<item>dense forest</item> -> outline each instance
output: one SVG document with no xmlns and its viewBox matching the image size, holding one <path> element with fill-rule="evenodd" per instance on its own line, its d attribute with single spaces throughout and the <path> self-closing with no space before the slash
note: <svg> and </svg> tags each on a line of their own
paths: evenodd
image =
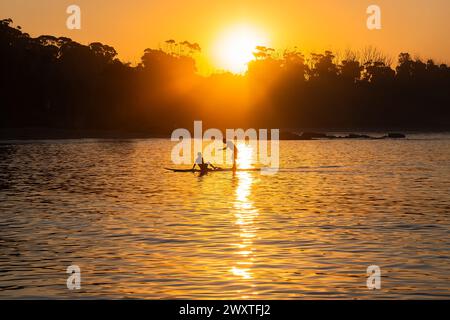
<svg viewBox="0 0 450 320">
<path fill-rule="evenodd" d="M 13 25 L 12 19 L 0 20 L 0 128 L 41 128 L 75 130 L 112 130 L 120 132 L 137 132 L 166 134 L 179 127 L 191 128 L 194 120 L 203 120 L 205 127 L 230 128 L 242 127 L 348 129 L 450 129 L 450 66 L 412 57 L 407 53 L 401 53 L 395 63 L 374 48 L 337 55 L 329 51 L 323 53 L 306 55 L 294 49 L 280 52 L 264 47 L 255 47 L 255 60 L 250 62 L 246 75 L 218 73 L 207 76 L 197 74 L 194 53 L 202 50 L 197 43 L 168 41 L 164 49 L 146 49 L 139 64 L 135 66 L 120 61 L 114 48 L 100 43 L 82 45 L 68 38 L 44 35 L 34 38 Z"/>
</svg>

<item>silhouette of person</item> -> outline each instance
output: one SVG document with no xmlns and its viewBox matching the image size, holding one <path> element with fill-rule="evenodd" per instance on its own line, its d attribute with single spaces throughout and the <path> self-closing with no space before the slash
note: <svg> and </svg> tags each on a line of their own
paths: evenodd
<svg viewBox="0 0 450 320">
<path fill-rule="evenodd" d="M 204 159 L 201 152 L 198 152 L 197 154 L 197 158 L 196 158 L 194 163 L 192 169 L 195 169 L 196 166 L 198 166 L 201 172 L 202 173 L 203 173 L 207 172 L 208 168 L 208 166 L 211 166 L 215 171 L 217 168 L 209 162 L 207 163 L 204 162 Z"/>
<path fill-rule="evenodd" d="M 236 171 L 236 162 L 238 154 L 238 150 L 236 146 L 233 142 L 233 141 L 228 140 L 225 138 L 223 138 L 223 143 L 226 145 L 222 150 L 230 149 L 232 151 L 233 161 L 233 168 L 232 166 L 233 171 Z"/>
</svg>

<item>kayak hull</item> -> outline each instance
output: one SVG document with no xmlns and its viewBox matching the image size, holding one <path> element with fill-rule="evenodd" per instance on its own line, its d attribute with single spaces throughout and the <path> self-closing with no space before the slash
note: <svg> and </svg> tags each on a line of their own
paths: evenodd
<svg viewBox="0 0 450 320">
<path fill-rule="evenodd" d="M 187 173 L 185 172 L 191 173 L 202 172 L 201 170 L 197 169 L 185 169 L 167 168 L 163 168 L 166 170 L 174 172 Z M 206 172 L 231 172 L 234 170 L 231 168 L 219 168 L 215 169 L 207 169 Z M 259 168 L 251 168 L 247 169 L 236 169 L 235 171 L 239 172 L 256 171 L 261 171 L 261 169 Z"/>
</svg>

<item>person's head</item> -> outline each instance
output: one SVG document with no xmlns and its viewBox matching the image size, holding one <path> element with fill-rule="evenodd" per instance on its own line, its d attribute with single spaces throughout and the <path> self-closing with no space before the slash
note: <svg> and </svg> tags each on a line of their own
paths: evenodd
<svg viewBox="0 0 450 320">
<path fill-rule="evenodd" d="M 227 142 L 226 138 L 223 138 L 223 143 L 225 144 Z"/>
<path fill-rule="evenodd" d="M 202 153 L 200 152 L 198 152 L 197 155 L 198 157 L 202 157 Z"/>
</svg>

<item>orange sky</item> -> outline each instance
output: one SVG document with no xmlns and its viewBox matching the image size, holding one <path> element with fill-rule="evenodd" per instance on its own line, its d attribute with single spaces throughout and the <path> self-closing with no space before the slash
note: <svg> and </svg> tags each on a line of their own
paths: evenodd
<svg viewBox="0 0 450 320">
<path fill-rule="evenodd" d="M 237 25 L 245 25 L 263 36 L 266 40 L 266 44 L 279 49 L 296 46 L 305 51 L 329 49 L 335 50 L 358 49 L 368 45 L 373 45 L 395 57 L 400 51 L 407 51 L 421 57 L 432 57 L 439 61 L 450 63 L 450 43 L 448 39 L 450 28 L 450 1 L 446 0 L 338 0 L 277 0 L 224 0 L 220 1 L 208 0 L 128 0 L 124 1 L 98 0 L 1 0 L 0 5 L 0 18 L 11 18 L 33 36 L 44 34 L 67 36 L 82 43 L 98 41 L 111 45 L 118 51 L 121 59 L 132 62 L 138 62 L 145 48 L 161 46 L 166 39 L 185 40 L 199 43 L 203 49 L 200 69 L 204 72 L 212 71 L 220 67 L 214 62 L 214 47 L 224 33 Z M 366 27 L 366 8 L 372 4 L 378 4 L 382 10 L 382 31 L 369 31 Z M 67 17 L 66 9 L 69 4 L 78 4 L 82 11 L 82 30 L 67 30 L 65 23 Z"/>
</svg>

